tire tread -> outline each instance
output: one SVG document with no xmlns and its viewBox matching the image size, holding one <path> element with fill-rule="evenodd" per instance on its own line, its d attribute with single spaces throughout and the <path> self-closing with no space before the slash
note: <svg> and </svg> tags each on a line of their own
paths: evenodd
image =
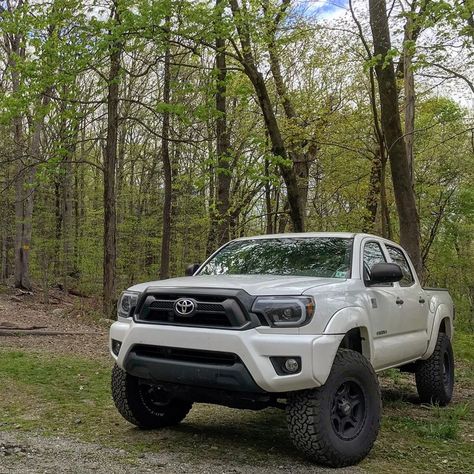
<svg viewBox="0 0 474 474">
<path fill-rule="evenodd" d="M 140 400 L 140 396 L 138 392 L 138 385 L 139 379 L 128 374 L 116 365 L 114 365 L 112 372 L 111 388 L 114 402 L 117 409 L 124 419 L 138 427 L 144 429 L 149 429 L 158 428 L 175 425 L 182 421 L 187 415 L 192 407 L 192 403 L 179 400 L 171 400 L 170 404 L 165 408 L 160 416 L 150 411 Z"/>
<path fill-rule="evenodd" d="M 287 406 L 287 415 L 291 438 L 294 444 L 307 456 L 319 464 L 334 467 L 342 467 L 355 464 L 365 458 L 370 451 L 378 434 L 380 423 L 380 404 L 376 411 L 377 413 L 372 422 L 370 430 L 371 436 L 364 448 L 356 455 L 343 457 L 339 451 L 331 444 L 318 419 L 322 409 L 323 388 L 304 390 L 293 394 Z M 339 349 L 334 362 L 332 371 L 337 371 L 349 365 L 362 364 L 373 376 L 376 381 L 377 377 L 370 362 L 360 353 L 347 349 Z M 379 385 L 377 381 L 377 397 L 381 401 Z"/>
<path fill-rule="evenodd" d="M 438 404 L 443 407 L 451 401 L 452 394 L 447 393 L 444 385 L 442 367 L 439 365 L 443 363 L 443 353 L 445 344 L 451 347 L 451 342 L 448 336 L 443 333 L 439 333 L 433 354 L 426 360 L 418 362 L 415 375 L 417 390 L 422 403 L 427 403 Z"/>
</svg>

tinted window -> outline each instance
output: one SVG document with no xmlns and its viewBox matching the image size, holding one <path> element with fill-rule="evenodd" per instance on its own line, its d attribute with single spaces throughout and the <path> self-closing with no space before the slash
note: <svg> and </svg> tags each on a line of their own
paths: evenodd
<svg viewBox="0 0 474 474">
<path fill-rule="evenodd" d="M 377 242 L 367 242 L 364 247 L 363 259 L 364 265 L 364 280 L 370 280 L 370 271 L 373 265 L 380 263 L 385 263 L 386 260 L 381 247 Z"/>
<path fill-rule="evenodd" d="M 203 268 L 198 274 L 203 275 L 230 274 L 259 274 L 282 275 L 341 278 L 350 278 L 351 266 L 352 239 L 323 237 L 319 238 L 281 238 L 257 239 L 231 242 L 215 255 Z"/>
<path fill-rule="evenodd" d="M 399 281 L 400 286 L 411 286 L 414 282 L 414 278 L 406 258 L 401 250 L 395 247 L 389 246 L 387 244 L 387 249 L 392 260 L 392 261 L 400 266 L 402 270 L 403 276 L 402 280 Z"/>
</svg>

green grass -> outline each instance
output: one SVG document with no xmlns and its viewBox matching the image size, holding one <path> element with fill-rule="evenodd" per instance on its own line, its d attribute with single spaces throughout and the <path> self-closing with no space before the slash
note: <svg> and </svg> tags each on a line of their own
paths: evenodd
<svg viewBox="0 0 474 474">
<path fill-rule="evenodd" d="M 192 410 L 186 421 L 177 427 L 160 431 L 140 431 L 121 418 L 113 405 L 110 393 L 110 377 L 111 363 L 101 361 L 44 355 L 36 353 L 0 350 L 1 361 L 0 366 L 0 429 L 33 432 L 51 436 L 63 435 L 85 441 L 96 442 L 109 446 L 123 448 L 133 454 L 149 451 L 154 452 L 166 451 L 175 453 L 187 460 L 202 456 L 202 449 L 207 449 L 206 457 L 223 460 L 240 459 L 247 463 L 250 455 L 254 462 L 268 463 L 277 449 L 275 437 L 286 445 L 283 449 L 277 448 L 284 458 L 292 459 L 293 451 L 287 434 L 283 413 L 277 409 L 263 412 L 240 412 L 225 408 L 201 405 Z M 237 455 L 234 450 L 235 446 L 240 446 Z"/>
<path fill-rule="evenodd" d="M 433 407 L 431 416 L 427 419 L 422 418 L 420 419 L 404 416 L 391 416 L 387 421 L 391 430 L 401 433 L 404 432 L 418 436 L 420 438 L 425 438 L 443 440 L 455 440 L 459 439 L 460 425 L 460 421 L 469 417 L 470 407 L 466 404 L 459 404 L 452 407 Z"/>
<path fill-rule="evenodd" d="M 206 405 L 197 405 L 181 425 L 160 431 L 140 431 L 123 420 L 116 411 L 110 396 L 110 361 L 56 356 L 32 352 L 3 349 L 0 353 L 0 430 L 12 430 L 54 436 L 64 436 L 80 440 L 100 443 L 107 446 L 123 448 L 130 453 L 131 458 L 141 452 L 171 452 L 184 461 L 191 461 L 202 457 L 260 465 L 294 463 L 305 463 L 302 457 L 294 452 L 287 433 L 284 414 L 276 408 L 260 412 L 240 411 Z M 471 472 L 474 461 L 474 397 L 474 335 L 458 334 L 454 349 L 458 360 L 456 401 L 447 408 L 421 406 L 417 403 L 411 375 L 389 370 L 382 379 L 384 404 L 382 428 L 374 450 L 361 465 L 364 470 L 378 473 L 401 472 L 413 473 L 436 472 L 450 473 Z"/>
<path fill-rule="evenodd" d="M 456 356 L 457 357 L 465 362 L 469 363 L 471 365 L 471 369 L 474 370 L 474 334 L 468 333 L 462 333 L 456 332 L 455 335 L 454 347 Z"/>
</svg>

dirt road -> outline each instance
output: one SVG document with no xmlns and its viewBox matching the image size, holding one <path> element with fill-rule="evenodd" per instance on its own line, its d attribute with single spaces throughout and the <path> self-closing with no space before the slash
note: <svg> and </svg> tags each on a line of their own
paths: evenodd
<svg viewBox="0 0 474 474">
<path fill-rule="evenodd" d="M 225 474 L 229 473 L 256 474 L 291 473 L 317 473 L 334 472 L 334 470 L 326 470 L 321 468 L 290 464 L 275 466 L 262 467 L 249 464 L 222 462 L 206 460 L 205 452 L 203 452 L 201 461 L 187 461 L 174 454 L 164 453 L 145 453 L 138 456 L 132 456 L 125 450 L 108 448 L 96 444 L 82 443 L 72 440 L 63 438 L 59 439 L 0 432 L 0 474 L 9 474 L 13 473 L 32 474 L 46 473 L 50 474 L 82 474 L 95 473 L 106 474 L 145 473 L 153 472 L 170 474 L 179 473 Z M 354 468 L 337 470 L 338 473 L 354 473 L 363 471 Z"/>
</svg>

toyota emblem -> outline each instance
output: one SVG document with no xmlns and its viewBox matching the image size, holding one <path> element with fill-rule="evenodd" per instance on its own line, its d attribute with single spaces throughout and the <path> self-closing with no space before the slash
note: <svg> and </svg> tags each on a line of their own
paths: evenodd
<svg viewBox="0 0 474 474">
<path fill-rule="evenodd" d="M 194 313 L 196 309 L 196 304 L 193 300 L 185 298 L 180 298 L 175 302 L 174 306 L 174 310 L 177 315 L 182 316 L 192 316 Z"/>
</svg>

